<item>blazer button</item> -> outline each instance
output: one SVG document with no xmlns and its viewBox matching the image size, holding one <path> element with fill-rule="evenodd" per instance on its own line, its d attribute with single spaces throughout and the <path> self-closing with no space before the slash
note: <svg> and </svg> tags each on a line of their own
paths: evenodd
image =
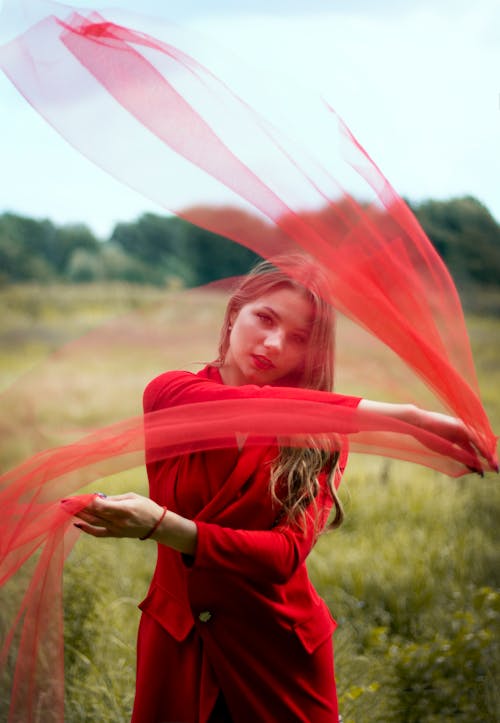
<svg viewBox="0 0 500 723">
<path fill-rule="evenodd" d="M 205 623 L 211 620 L 212 614 L 208 611 L 204 611 L 199 614 L 198 618 L 201 622 Z"/>
</svg>

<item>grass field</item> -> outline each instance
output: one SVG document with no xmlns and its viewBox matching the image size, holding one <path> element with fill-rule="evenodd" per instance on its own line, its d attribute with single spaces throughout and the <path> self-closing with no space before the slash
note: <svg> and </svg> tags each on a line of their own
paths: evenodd
<svg viewBox="0 0 500 723">
<path fill-rule="evenodd" d="M 310 558 L 310 571 L 316 585 L 340 624 L 334 638 L 341 710 L 345 723 L 405 723 L 488 722 L 500 720 L 498 625 L 500 611 L 499 558 L 496 543 L 500 498 L 497 476 L 467 476 L 456 481 L 411 464 L 352 455 L 342 492 L 348 519 L 339 531 L 323 536 Z M 141 392 L 147 381 L 167 368 L 194 368 L 213 358 L 224 300 L 207 292 L 169 292 L 117 284 L 108 286 L 16 287 L 1 289 L 0 418 L 2 437 L 1 465 L 4 470 L 37 450 L 77 438 L 86 431 L 141 412 Z M 128 720 L 133 696 L 135 641 L 139 601 L 145 592 L 154 562 L 154 545 L 138 545 L 136 541 L 94 540 L 81 538 L 70 558 L 65 575 L 67 721 L 114 723 Z M 500 428 L 500 321 L 486 314 L 467 319 L 485 405 L 496 431 Z M 339 348 L 338 390 L 367 394 L 386 361 L 377 351 L 362 363 L 355 343 Z M 145 471 L 137 468 L 98 483 L 108 493 L 130 490 L 146 492 Z M 422 390 L 406 387 L 403 372 L 397 389 L 390 390 L 399 399 L 402 389 L 420 399 Z"/>
</svg>

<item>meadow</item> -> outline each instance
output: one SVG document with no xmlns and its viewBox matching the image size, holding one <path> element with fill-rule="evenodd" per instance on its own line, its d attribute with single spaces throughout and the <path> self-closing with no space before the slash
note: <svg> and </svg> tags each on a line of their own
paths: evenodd
<svg viewBox="0 0 500 723">
<path fill-rule="evenodd" d="M 334 639 L 341 712 L 345 723 L 405 723 L 490 722 L 500 720 L 499 665 L 500 568 L 496 537 L 500 508 L 498 477 L 492 474 L 451 479 L 431 470 L 373 456 L 352 455 L 341 489 L 347 520 L 339 530 L 323 536 L 309 558 L 310 575 L 339 623 Z M 169 368 L 195 369 L 213 357 L 225 299 L 208 291 L 186 292 L 120 284 L 62 286 L 15 285 L 0 289 L 0 385 L 1 463 L 3 471 L 38 450 L 78 438 L 83 432 L 141 412 L 141 392 L 148 380 Z M 66 721 L 116 723 L 129 720 L 134 684 L 135 640 L 139 615 L 137 604 L 145 594 L 155 559 L 155 545 L 131 541 L 80 539 L 70 557 L 65 571 L 66 671 Z M 500 430 L 500 320 L 486 311 L 468 315 L 467 321 L 483 399 L 495 431 Z M 339 346 L 338 390 L 368 395 L 386 358 L 375 346 L 365 360 L 359 359 L 366 337 L 345 335 L 351 342 Z M 145 470 L 140 466 L 91 485 L 108 493 L 147 490 Z M 411 395 L 404 372 L 395 367 L 392 396 Z"/>
</svg>

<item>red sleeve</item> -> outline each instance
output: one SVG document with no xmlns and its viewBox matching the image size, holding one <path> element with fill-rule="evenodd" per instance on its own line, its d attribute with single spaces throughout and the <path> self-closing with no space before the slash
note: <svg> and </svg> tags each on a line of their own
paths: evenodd
<svg viewBox="0 0 500 723">
<path fill-rule="evenodd" d="M 268 531 L 233 529 L 205 522 L 196 521 L 198 533 L 197 546 L 192 567 L 221 570 L 246 577 L 251 580 L 276 584 L 285 584 L 305 560 L 317 539 L 312 513 L 308 518 L 305 530 L 300 529 L 299 525 L 283 525 Z M 322 511 L 326 520 L 329 509 L 323 507 Z"/>
<path fill-rule="evenodd" d="M 304 524 L 284 522 L 271 530 L 255 530 L 233 529 L 206 522 L 196 521 L 198 534 L 196 550 L 192 564 L 192 568 L 216 569 L 243 576 L 250 580 L 274 584 L 285 584 L 304 562 L 315 543 L 319 532 L 325 527 L 333 502 L 326 483 L 326 475 L 321 475 L 322 485 L 317 500 L 317 507 L 311 505 L 307 511 Z"/>
<path fill-rule="evenodd" d="M 357 407 L 361 398 L 327 392 L 296 387 L 261 386 L 253 385 L 231 386 L 226 385 L 202 378 L 189 372 L 177 371 L 164 373 L 153 380 L 147 386 L 144 393 L 143 403 L 145 412 L 149 412 L 183 404 L 238 399 L 256 399 L 260 398 L 282 400 L 298 400 L 318 402 L 350 407 Z"/>
</svg>

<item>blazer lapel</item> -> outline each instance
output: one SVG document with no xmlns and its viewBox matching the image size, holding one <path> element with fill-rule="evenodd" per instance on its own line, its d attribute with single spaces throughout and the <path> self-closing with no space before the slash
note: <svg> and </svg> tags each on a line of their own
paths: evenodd
<svg viewBox="0 0 500 723">
<path fill-rule="evenodd" d="M 264 461 L 264 459 L 269 452 L 269 447 L 255 446 L 247 446 L 239 454 L 234 468 L 229 476 L 218 492 L 212 499 L 200 512 L 195 518 L 196 520 L 207 521 L 214 518 L 233 502 L 239 490 L 245 483 L 255 472 Z"/>
</svg>

